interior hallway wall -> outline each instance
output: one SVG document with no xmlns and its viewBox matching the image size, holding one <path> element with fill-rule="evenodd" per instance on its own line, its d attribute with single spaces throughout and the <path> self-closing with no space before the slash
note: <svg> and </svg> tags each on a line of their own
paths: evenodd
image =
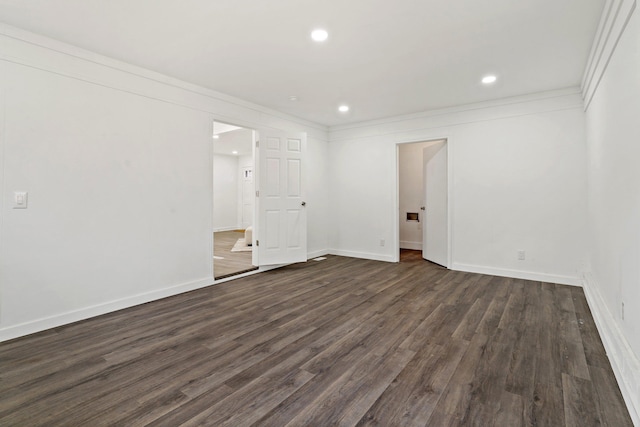
<svg viewBox="0 0 640 427">
<path fill-rule="evenodd" d="M 423 185 L 423 179 L 422 150 L 425 146 L 424 143 L 415 143 L 413 144 L 402 144 L 398 146 L 398 179 L 399 183 L 398 188 L 399 212 L 399 231 L 400 249 L 422 250 L 422 222 L 414 221 L 407 221 L 407 212 L 418 213 L 420 221 L 423 221 L 424 212 L 419 209 L 424 204 Z"/>
<path fill-rule="evenodd" d="M 254 224 L 255 208 L 255 177 L 254 172 L 255 166 L 253 156 L 238 156 L 237 187 L 238 198 L 237 196 L 238 224 L 240 229 L 244 229 Z M 244 173 L 248 168 L 250 171 L 250 177 L 245 177 Z"/>
<path fill-rule="evenodd" d="M 238 200 L 240 196 L 238 187 L 240 175 L 238 157 L 231 155 L 214 154 L 213 159 L 213 223 L 214 231 L 221 231 L 234 230 L 238 228 L 241 221 L 238 221 Z"/>
</svg>

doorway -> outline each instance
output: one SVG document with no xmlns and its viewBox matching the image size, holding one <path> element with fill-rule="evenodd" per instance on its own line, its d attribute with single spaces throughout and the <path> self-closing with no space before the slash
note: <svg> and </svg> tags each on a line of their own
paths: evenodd
<svg viewBox="0 0 640 427">
<path fill-rule="evenodd" d="M 398 144 L 397 152 L 398 202 L 398 234 L 399 261 L 419 257 L 448 268 L 450 261 L 449 188 L 449 172 L 448 139 L 443 139 Z"/>
<path fill-rule="evenodd" d="M 253 234 L 255 211 L 255 153 L 254 149 L 255 131 L 250 129 L 215 121 L 213 126 L 213 272 L 215 281 L 259 269 L 253 262 L 254 239 Z"/>
</svg>

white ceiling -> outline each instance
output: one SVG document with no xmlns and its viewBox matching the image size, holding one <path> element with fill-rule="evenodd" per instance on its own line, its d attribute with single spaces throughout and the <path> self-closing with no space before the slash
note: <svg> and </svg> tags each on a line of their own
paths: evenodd
<svg viewBox="0 0 640 427">
<path fill-rule="evenodd" d="M 213 150 L 215 154 L 234 156 L 245 156 L 253 154 L 253 131 L 248 129 L 223 124 L 218 122 L 214 122 L 214 134 L 218 135 L 218 139 L 213 139 Z"/>
<path fill-rule="evenodd" d="M 603 0 L 181 0 L 0 0 L 0 21 L 114 58 L 326 125 L 337 125 L 579 85 L 603 5 Z M 329 39 L 323 45 L 312 42 L 308 34 L 317 26 L 329 30 Z M 482 86 L 478 81 L 486 73 L 496 73 L 500 81 L 491 87 Z M 344 115 L 337 112 L 339 103 L 348 103 L 352 110 Z M 289 101 L 291 94 L 300 98 L 297 102 Z"/>
</svg>

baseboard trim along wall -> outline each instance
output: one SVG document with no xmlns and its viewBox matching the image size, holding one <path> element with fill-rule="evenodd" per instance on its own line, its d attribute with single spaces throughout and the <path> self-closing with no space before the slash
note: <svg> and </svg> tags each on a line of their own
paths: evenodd
<svg viewBox="0 0 640 427">
<path fill-rule="evenodd" d="M 575 277 L 534 272 L 490 267 L 473 265 L 458 263 L 454 263 L 451 268 L 453 270 L 475 273 L 492 275 L 496 276 L 544 282 L 575 286 L 582 286 L 582 282 L 577 276 Z"/>
<path fill-rule="evenodd" d="M 307 260 L 311 260 L 311 259 L 327 255 L 329 254 L 329 251 L 327 250 L 317 250 L 319 251 L 308 252 L 307 255 Z"/>
<path fill-rule="evenodd" d="M 640 426 L 640 362 L 630 347 L 598 290 L 599 288 L 592 274 L 588 273 L 584 275 L 584 287 L 585 295 L 593 317 L 621 391 L 634 425 Z"/>
<path fill-rule="evenodd" d="M 368 253 L 363 252 L 347 251 L 341 250 L 331 249 L 328 253 L 332 255 L 342 256 L 354 258 L 374 260 L 378 261 L 391 262 L 396 262 L 393 256 Z"/>
<path fill-rule="evenodd" d="M 149 292 L 72 311 L 0 329 L 0 342 L 9 340 L 68 324 L 127 308 L 183 293 L 212 285 L 214 281 L 213 277 L 208 277 L 203 279 Z"/>
<path fill-rule="evenodd" d="M 422 242 L 402 241 L 400 241 L 400 249 L 418 250 L 422 250 Z"/>
</svg>

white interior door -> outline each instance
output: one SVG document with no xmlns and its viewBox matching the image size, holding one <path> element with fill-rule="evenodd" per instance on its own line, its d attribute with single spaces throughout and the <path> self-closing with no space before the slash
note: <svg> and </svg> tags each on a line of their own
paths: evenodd
<svg viewBox="0 0 640 427">
<path fill-rule="evenodd" d="M 448 169 L 447 142 L 445 141 L 423 148 L 423 178 L 425 194 L 425 209 L 422 213 L 424 218 L 423 235 L 423 258 L 432 262 L 448 267 Z"/>
<path fill-rule="evenodd" d="M 259 157 L 258 207 L 257 236 L 256 241 L 259 265 L 287 264 L 307 261 L 307 221 L 302 180 L 304 151 L 306 147 L 306 133 L 293 134 L 276 131 L 267 131 L 261 130 L 259 134 L 258 159 Z"/>
</svg>

